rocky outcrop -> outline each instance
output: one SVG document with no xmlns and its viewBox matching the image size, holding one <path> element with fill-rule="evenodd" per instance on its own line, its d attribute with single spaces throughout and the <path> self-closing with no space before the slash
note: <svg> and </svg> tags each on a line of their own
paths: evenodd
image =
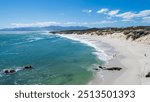
<svg viewBox="0 0 150 102">
<path fill-rule="evenodd" d="M 119 67 L 114 67 L 108 68 L 100 66 L 98 67 L 103 70 L 104 70 L 117 71 L 119 71 L 123 69 Z"/>
<path fill-rule="evenodd" d="M 18 69 L 19 68 L 15 69 L 5 69 L 2 71 L 1 72 L 1 73 L 6 74 L 13 74 L 19 71 L 18 70 L 20 71 L 23 70 L 30 70 L 34 68 L 31 66 L 23 66 L 25 67 L 21 67 Z"/>
<path fill-rule="evenodd" d="M 2 73 L 8 74 L 12 74 L 16 72 L 14 69 L 6 69 L 2 71 L 4 72 Z"/>
<path fill-rule="evenodd" d="M 31 66 L 26 66 L 22 69 L 25 70 L 30 70 L 34 68 Z"/>
<path fill-rule="evenodd" d="M 148 75 L 144 76 L 147 78 L 149 77 L 150 79 L 150 72 L 146 74 Z"/>
<path fill-rule="evenodd" d="M 119 67 L 115 67 L 107 68 L 102 66 L 98 66 L 98 68 L 94 68 L 94 70 L 98 71 L 99 69 L 111 71 L 119 71 L 123 69 Z"/>
</svg>

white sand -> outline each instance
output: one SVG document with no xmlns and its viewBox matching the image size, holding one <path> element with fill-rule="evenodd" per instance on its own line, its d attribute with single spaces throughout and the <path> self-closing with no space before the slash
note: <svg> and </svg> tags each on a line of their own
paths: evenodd
<svg viewBox="0 0 150 102">
<path fill-rule="evenodd" d="M 105 66 L 110 67 L 121 67 L 124 69 L 120 71 L 113 71 L 99 70 L 99 71 L 95 73 L 95 77 L 88 83 L 96 85 L 98 84 L 113 85 L 138 85 L 145 84 L 143 85 L 150 84 L 150 78 L 145 78 L 145 76 L 149 71 L 150 73 L 150 45 L 139 44 L 139 43 L 123 40 L 116 39 L 112 38 L 99 36 L 95 35 L 80 35 L 72 34 L 68 34 L 66 35 L 62 35 L 60 36 L 66 37 L 70 39 L 74 39 L 75 40 L 80 41 L 83 43 L 85 43 L 93 47 L 100 52 L 104 51 L 106 53 L 104 54 L 100 54 L 101 59 L 103 57 L 108 63 L 107 62 Z M 145 55 L 146 52 L 146 57 Z"/>
</svg>

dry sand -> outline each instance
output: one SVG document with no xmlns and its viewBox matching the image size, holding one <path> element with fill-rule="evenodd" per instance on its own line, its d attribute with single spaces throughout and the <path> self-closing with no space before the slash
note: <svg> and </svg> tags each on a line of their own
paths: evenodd
<svg viewBox="0 0 150 102">
<path fill-rule="evenodd" d="M 138 85 L 145 84 L 143 85 L 150 84 L 150 78 L 146 78 L 145 76 L 149 71 L 150 73 L 150 45 L 142 44 L 135 42 L 124 40 L 117 38 L 118 39 L 113 38 L 86 34 L 87 35 L 68 34 L 64 35 L 64 34 L 60 36 L 75 40 L 80 41 L 83 43 L 85 43 L 93 47 L 98 50 L 102 50 L 105 52 L 104 56 L 102 56 L 106 58 L 104 59 L 106 62 L 105 66 L 110 67 L 121 67 L 124 69 L 120 71 L 115 71 L 99 70 L 97 73 L 96 71 L 94 78 L 87 84 L 94 85 L 99 85 L 97 84 L 104 85 Z M 145 55 L 146 53 L 146 57 Z"/>
</svg>

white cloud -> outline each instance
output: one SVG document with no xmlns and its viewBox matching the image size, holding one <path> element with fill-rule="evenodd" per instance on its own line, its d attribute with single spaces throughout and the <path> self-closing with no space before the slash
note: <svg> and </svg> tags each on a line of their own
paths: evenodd
<svg viewBox="0 0 150 102">
<path fill-rule="evenodd" d="M 56 22 L 36 22 L 34 23 L 12 23 L 11 25 L 14 27 L 40 27 L 52 25 L 60 25 L 62 23 Z"/>
<path fill-rule="evenodd" d="M 92 26 L 106 24 L 111 24 L 116 22 L 118 21 L 108 20 L 101 20 L 103 21 L 91 22 L 51 22 L 53 21 L 49 22 L 42 22 L 28 23 L 13 23 L 11 24 L 13 28 L 15 27 L 19 27 L 17 28 L 22 27 L 42 27 L 54 25 L 55 26 Z"/>
<path fill-rule="evenodd" d="M 142 19 L 146 20 L 150 20 L 150 16 L 149 17 L 145 17 Z"/>
<path fill-rule="evenodd" d="M 103 8 L 99 10 L 98 9 L 97 13 L 102 14 L 104 14 L 110 16 L 114 16 L 118 14 L 120 10 L 116 9 L 118 10 L 110 10 L 106 8 Z"/>
<path fill-rule="evenodd" d="M 109 20 L 114 18 L 114 17 L 123 19 L 120 21 L 128 22 L 132 22 L 130 21 L 135 22 L 137 20 L 143 20 L 145 22 L 148 20 L 150 23 L 149 19 L 150 15 L 150 10 L 143 10 L 138 12 L 134 12 L 128 11 L 129 12 L 118 13 L 121 11 L 118 9 L 114 10 L 110 10 L 107 8 L 103 8 L 98 11 L 97 12 L 97 13 L 107 15 L 106 19 L 107 18 Z"/>
<path fill-rule="evenodd" d="M 132 19 L 123 19 L 120 21 L 127 22 L 136 22 Z"/>
<path fill-rule="evenodd" d="M 77 26 L 88 25 L 91 23 L 83 22 L 54 22 L 50 21 L 52 22 L 42 22 L 28 23 L 12 23 L 12 25 L 11 23 L 12 27 L 42 27 L 54 25 L 55 26 Z"/>
<path fill-rule="evenodd" d="M 145 23 L 150 23 L 150 16 L 148 17 L 143 17 L 142 19 L 144 23 L 147 22 Z"/>
<path fill-rule="evenodd" d="M 90 23 L 84 22 L 64 22 L 66 23 L 61 23 L 62 25 L 67 26 L 79 26 L 84 25 L 88 25 Z"/>
<path fill-rule="evenodd" d="M 84 9 L 86 10 L 83 10 L 81 11 L 88 14 L 92 13 L 92 10 Z"/>
<path fill-rule="evenodd" d="M 118 22 L 115 20 L 102 20 L 102 21 L 91 23 L 96 25 L 99 24 L 110 24 Z"/>
<path fill-rule="evenodd" d="M 121 14 L 116 15 L 116 17 L 119 17 L 125 19 L 131 19 L 135 17 L 136 16 L 135 13 L 130 12 L 126 12 Z"/>
<path fill-rule="evenodd" d="M 141 11 L 136 15 L 140 17 L 145 17 L 150 15 L 150 10 L 144 10 L 142 11 Z"/>
<path fill-rule="evenodd" d="M 112 21 L 104 20 L 99 23 L 107 24 L 114 23 L 118 21 Z"/>
<path fill-rule="evenodd" d="M 68 22 L 64 23 L 64 25 L 76 25 L 78 23 L 76 22 Z"/>
<path fill-rule="evenodd" d="M 108 14 L 110 16 L 114 16 L 119 13 L 120 10 L 111 10 L 113 11 L 109 11 Z"/>
<path fill-rule="evenodd" d="M 103 8 L 99 10 L 96 12 L 100 14 L 102 13 L 105 13 L 109 11 L 109 9 L 105 8 Z"/>
<path fill-rule="evenodd" d="M 90 13 L 93 11 L 91 10 L 87 11 Z"/>
<path fill-rule="evenodd" d="M 137 13 L 130 12 L 126 12 L 121 14 L 117 14 L 116 17 L 119 17 L 125 19 L 130 19 L 137 18 L 146 17 L 150 15 L 150 10 L 144 10 L 142 11 L 141 11 Z"/>
</svg>

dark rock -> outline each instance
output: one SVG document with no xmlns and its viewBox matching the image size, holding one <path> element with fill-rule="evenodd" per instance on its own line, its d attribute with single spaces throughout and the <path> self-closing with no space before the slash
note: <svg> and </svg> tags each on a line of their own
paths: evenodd
<svg viewBox="0 0 150 102">
<path fill-rule="evenodd" d="M 15 73 L 17 71 L 13 70 L 10 70 L 10 73 Z"/>
<path fill-rule="evenodd" d="M 99 68 L 105 70 L 109 70 L 114 71 L 115 70 L 119 71 L 123 68 L 117 67 L 108 68 L 101 66 L 99 66 Z"/>
<path fill-rule="evenodd" d="M 115 70 L 119 71 L 123 68 L 117 67 L 113 67 L 111 68 L 107 68 L 103 70 L 109 70 L 114 71 Z"/>
<path fill-rule="evenodd" d="M 100 66 L 98 67 L 101 69 L 106 69 L 106 67 Z"/>
<path fill-rule="evenodd" d="M 145 77 L 147 78 L 150 77 L 150 71 Z"/>
<path fill-rule="evenodd" d="M 4 74 L 12 74 L 16 72 L 14 69 L 6 69 L 2 72 L 4 72 Z"/>
<path fill-rule="evenodd" d="M 22 69 L 25 70 L 33 69 L 33 67 L 31 66 L 26 66 Z"/>
<path fill-rule="evenodd" d="M 102 65 L 101 67 L 100 65 L 99 68 L 103 69 Z"/>
<path fill-rule="evenodd" d="M 4 73 L 7 74 L 10 72 L 8 70 L 4 70 Z"/>
<path fill-rule="evenodd" d="M 98 68 L 94 68 L 94 70 L 100 70 Z"/>
</svg>

